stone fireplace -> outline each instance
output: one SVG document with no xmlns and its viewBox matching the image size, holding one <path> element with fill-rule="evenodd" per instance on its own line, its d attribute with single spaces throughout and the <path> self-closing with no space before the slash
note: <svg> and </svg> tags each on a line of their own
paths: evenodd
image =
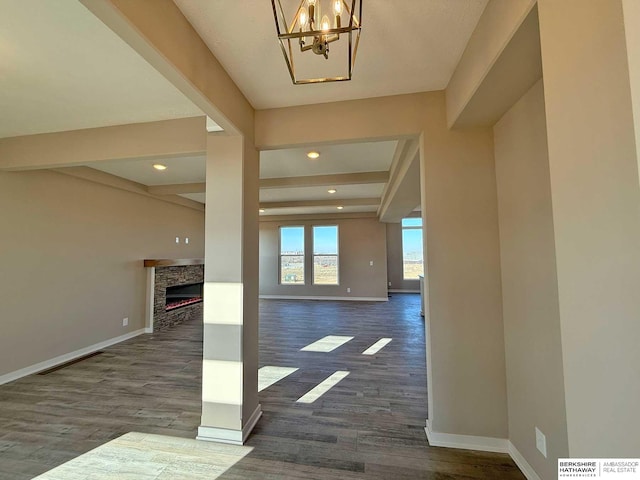
<svg viewBox="0 0 640 480">
<path fill-rule="evenodd" d="M 204 263 L 203 259 L 148 259 L 143 262 L 147 270 L 147 290 L 146 327 L 149 332 L 165 329 L 203 315 L 203 299 Z"/>
</svg>

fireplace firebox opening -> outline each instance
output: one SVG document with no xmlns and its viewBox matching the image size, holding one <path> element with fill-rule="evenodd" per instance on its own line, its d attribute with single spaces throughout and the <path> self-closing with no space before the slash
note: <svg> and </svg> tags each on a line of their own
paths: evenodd
<svg viewBox="0 0 640 480">
<path fill-rule="evenodd" d="M 171 286 L 166 288 L 166 299 L 165 310 L 168 311 L 173 310 L 190 305 L 202 302 L 203 300 L 203 283 L 195 283 L 193 284 Z"/>
</svg>

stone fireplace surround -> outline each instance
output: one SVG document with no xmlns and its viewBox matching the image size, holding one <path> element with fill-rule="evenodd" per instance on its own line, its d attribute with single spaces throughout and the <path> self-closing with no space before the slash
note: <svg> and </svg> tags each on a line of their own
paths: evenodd
<svg viewBox="0 0 640 480">
<path fill-rule="evenodd" d="M 203 317 L 203 303 L 188 305 L 174 310 L 166 311 L 166 288 L 170 286 L 184 285 L 204 282 L 204 259 L 148 259 L 143 262 L 147 270 L 146 332 L 165 329 L 182 323 L 196 317 Z"/>
</svg>

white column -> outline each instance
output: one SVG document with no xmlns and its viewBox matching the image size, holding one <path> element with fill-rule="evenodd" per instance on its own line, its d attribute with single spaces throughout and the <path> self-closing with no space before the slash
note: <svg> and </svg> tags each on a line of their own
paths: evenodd
<svg viewBox="0 0 640 480">
<path fill-rule="evenodd" d="M 210 133 L 207 140 L 207 172 L 204 306 L 203 387 L 202 419 L 198 434 L 199 439 L 238 444 L 242 444 L 261 415 L 257 394 L 258 336 L 258 154 L 241 136 L 232 136 Z"/>
</svg>

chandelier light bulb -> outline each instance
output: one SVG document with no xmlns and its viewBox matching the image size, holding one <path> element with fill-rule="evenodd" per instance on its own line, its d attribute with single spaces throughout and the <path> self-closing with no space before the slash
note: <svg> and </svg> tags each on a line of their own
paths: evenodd
<svg viewBox="0 0 640 480">
<path fill-rule="evenodd" d="M 330 24 L 329 19 L 327 15 L 325 15 L 322 17 L 321 26 L 321 30 L 326 32 L 327 31 L 330 29 Z"/>
<path fill-rule="evenodd" d="M 341 20 L 342 4 L 342 0 L 335 0 L 333 5 L 335 14 L 335 28 L 341 28 Z"/>
<path fill-rule="evenodd" d="M 299 15 L 299 22 L 300 28 L 304 30 L 306 26 L 307 22 L 307 12 L 305 8 L 301 8 Z"/>
<path fill-rule="evenodd" d="M 316 0 L 306 0 L 308 1 L 309 9 L 309 22 L 311 27 L 313 28 L 313 25 L 315 21 L 315 10 Z"/>
</svg>

